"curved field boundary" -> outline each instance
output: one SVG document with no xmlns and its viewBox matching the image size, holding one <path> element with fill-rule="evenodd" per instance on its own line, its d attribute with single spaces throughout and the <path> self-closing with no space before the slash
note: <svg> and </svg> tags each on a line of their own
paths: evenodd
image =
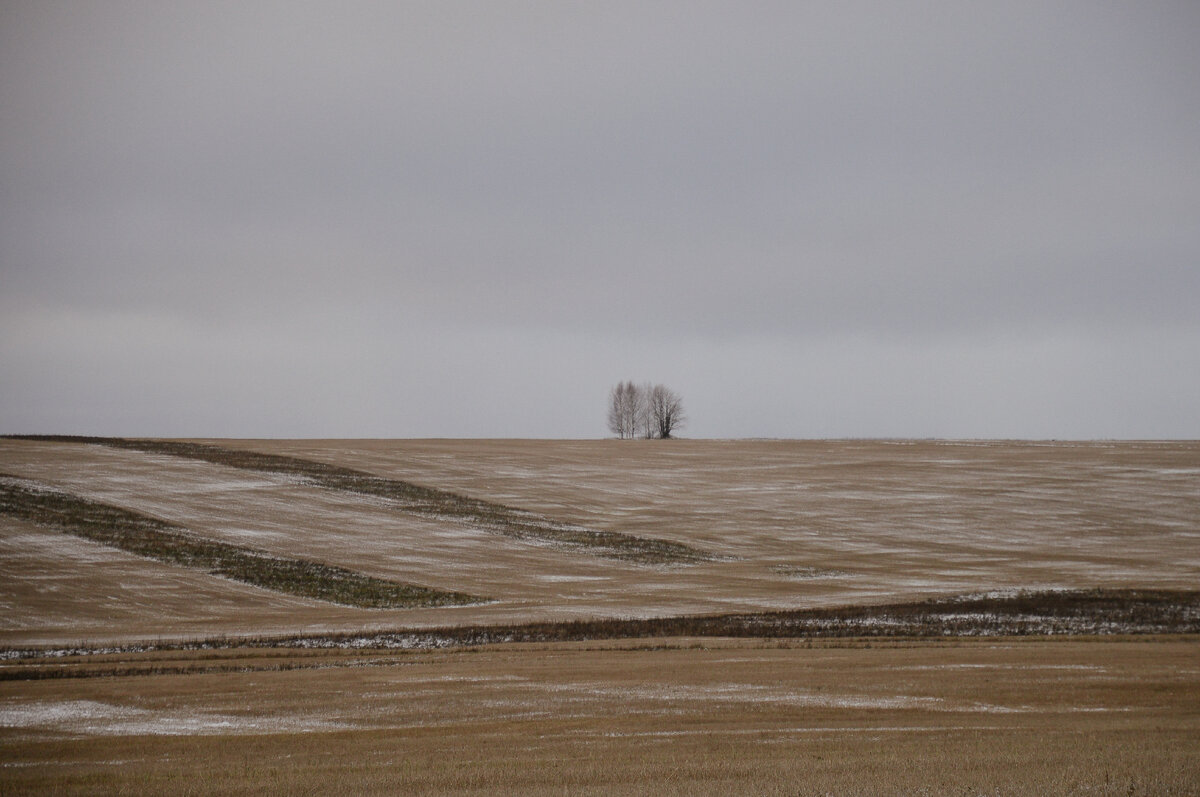
<svg viewBox="0 0 1200 797">
<path fill-rule="evenodd" d="M 596 642 L 607 640 L 694 638 L 827 639 L 889 639 L 928 640 L 973 637 L 1093 637 L 1117 635 L 1200 635 L 1200 591 L 1115 589 L 1031 591 L 959 596 L 919 602 L 788 611 L 634 619 L 607 619 L 531 623 L 501 626 L 470 626 L 357 633 L 172 641 L 90 648 L 0 648 L 0 661 L 156 651 L 254 648 L 277 649 L 419 650 L 514 643 Z M 0 671 L 0 679 L 27 677 Z"/>
<path fill-rule="evenodd" d="M 700 637 L 809 638 L 868 638 L 879 637 L 928 638 L 1023 636 L 1079 636 L 1151 634 L 1200 634 L 1200 591 L 1100 589 L 1063 591 L 1056 590 L 957 596 L 918 602 L 817 609 L 637 619 L 606 619 L 535 623 L 494 627 L 462 627 L 431 630 L 280 638 L 265 642 L 272 647 L 320 648 L 325 647 L 421 648 L 520 642 L 572 642 L 618 639 Z"/>
<path fill-rule="evenodd" d="M 717 559 L 706 551 L 678 542 L 608 531 L 600 531 L 570 524 L 559 523 L 530 512 L 448 491 L 301 458 L 225 448 L 208 444 L 121 438 L 29 435 L 8 437 L 15 439 L 90 444 L 193 459 L 240 469 L 297 479 L 308 485 L 387 499 L 400 511 L 438 519 L 450 520 L 517 539 L 548 543 L 591 554 L 643 564 L 694 564 Z"/>
<path fill-rule="evenodd" d="M 0 513 L 166 563 L 204 570 L 211 574 L 279 592 L 360 608 L 402 608 L 473 604 L 487 600 L 471 595 L 388 581 L 343 568 L 308 560 L 277 557 L 259 550 L 201 538 L 185 528 L 123 508 L 82 498 L 27 479 L 0 474 Z"/>
</svg>

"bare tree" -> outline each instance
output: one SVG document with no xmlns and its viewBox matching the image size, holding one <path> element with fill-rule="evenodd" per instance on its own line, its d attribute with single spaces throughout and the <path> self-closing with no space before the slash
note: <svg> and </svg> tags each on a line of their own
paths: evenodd
<svg viewBox="0 0 1200 797">
<path fill-rule="evenodd" d="M 635 436 L 639 433 L 645 439 L 653 439 L 655 432 L 655 427 L 650 408 L 650 399 L 654 387 L 647 381 L 637 388 L 636 405 L 634 411 Z"/>
<path fill-rule="evenodd" d="M 652 417 L 657 436 L 662 439 L 668 439 L 672 437 L 672 433 L 683 426 L 686 421 L 681 398 L 678 394 L 663 385 L 659 384 L 653 387 L 650 393 L 649 404 L 649 410 Z"/>
<path fill-rule="evenodd" d="M 621 438 L 625 438 L 624 414 L 623 410 L 624 402 L 624 383 L 619 383 L 611 390 L 607 418 L 609 431 Z"/>
<path fill-rule="evenodd" d="M 647 439 L 656 438 L 670 438 L 675 430 L 682 427 L 685 421 L 681 397 L 663 385 L 652 385 L 648 383 L 639 386 L 629 380 L 615 386 L 610 393 L 607 417 L 608 428 L 614 434 L 623 439 L 641 436 Z"/>
<path fill-rule="evenodd" d="M 608 429 L 620 438 L 635 438 L 640 432 L 649 435 L 652 426 L 648 409 L 649 387 L 640 387 L 631 381 L 617 384 L 611 391 L 608 412 Z"/>
</svg>

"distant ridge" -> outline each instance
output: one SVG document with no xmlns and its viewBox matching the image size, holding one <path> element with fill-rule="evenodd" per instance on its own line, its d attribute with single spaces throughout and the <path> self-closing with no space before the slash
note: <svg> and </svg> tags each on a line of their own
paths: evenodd
<svg viewBox="0 0 1200 797">
<path fill-rule="evenodd" d="M 643 564 L 680 565 L 713 561 L 716 557 L 698 548 L 677 542 L 609 531 L 600 531 L 572 524 L 560 523 L 531 512 L 447 491 L 307 459 L 228 448 L 208 444 L 141 439 L 54 435 L 7 435 L 11 439 L 93 445 L 187 458 L 240 469 L 297 479 L 308 485 L 350 493 L 388 499 L 398 511 L 458 522 L 520 540 L 548 543 L 580 552 Z"/>
</svg>

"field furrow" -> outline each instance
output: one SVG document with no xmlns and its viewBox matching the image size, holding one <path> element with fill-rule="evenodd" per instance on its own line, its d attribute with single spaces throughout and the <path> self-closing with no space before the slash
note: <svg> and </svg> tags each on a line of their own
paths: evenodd
<svg viewBox="0 0 1200 797">
<path fill-rule="evenodd" d="M 712 556 L 697 548 L 677 542 L 609 531 L 600 531 L 573 524 L 559 523 L 533 513 L 453 492 L 296 457 L 233 449 L 201 443 L 117 438 L 54 436 L 28 436 L 15 439 L 84 443 L 192 459 L 239 469 L 298 479 L 308 485 L 360 495 L 386 499 L 398 511 L 462 523 L 517 539 L 550 543 L 586 553 L 645 564 L 691 564 L 713 560 Z"/>
<path fill-rule="evenodd" d="M 388 608 L 471 604 L 485 601 L 475 596 L 386 581 L 332 565 L 301 559 L 277 557 L 258 550 L 202 538 L 182 527 L 123 508 L 81 498 L 28 480 L 0 474 L 0 514 L 51 528 L 161 562 L 202 570 L 208 573 L 279 592 L 358 608 Z"/>
</svg>

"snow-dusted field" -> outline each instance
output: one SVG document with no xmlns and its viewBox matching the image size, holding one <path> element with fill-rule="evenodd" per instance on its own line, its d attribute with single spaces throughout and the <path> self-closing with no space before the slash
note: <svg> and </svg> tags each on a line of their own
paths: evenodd
<svg viewBox="0 0 1200 797">
<path fill-rule="evenodd" d="M 397 652 L 239 650 L 194 653 L 160 652 L 85 657 L 86 677 L 0 681 L 0 790 L 6 794 L 81 793 L 628 794 L 1045 794 L 1120 795 L 1196 794 L 1200 779 L 1195 764 L 1197 665 L 1195 638 L 1143 638 L 880 641 L 848 640 L 645 640 Z"/>
<path fill-rule="evenodd" d="M 1024 714 L 1045 716 L 1136 711 L 1135 707 L 1106 699 L 1082 703 L 1054 696 L 1052 689 L 1034 700 L 1027 694 L 1009 695 L 1000 702 L 981 700 L 981 694 L 947 688 L 938 670 L 967 670 L 975 680 L 1035 680 L 1052 684 L 1064 670 L 1085 683 L 1102 684 L 1131 679 L 1128 662 L 1096 664 L 1014 662 L 1022 649 L 1012 643 L 994 644 L 979 663 L 977 652 L 970 663 L 910 664 L 924 655 L 892 649 L 889 657 L 898 664 L 872 663 L 869 674 L 855 680 L 838 678 L 836 670 L 816 675 L 821 660 L 838 660 L 828 648 L 812 655 L 803 667 L 787 666 L 796 655 L 788 648 L 754 649 L 751 643 L 727 643 L 703 654 L 669 653 L 688 673 L 620 674 L 607 672 L 565 647 L 555 657 L 571 663 L 569 668 L 549 669 L 535 661 L 486 673 L 464 661 L 433 669 L 423 661 L 409 662 L 412 666 L 362 675 L 344 674 L 342 681 L 368 681 L 370 689 L 343 691 L 335 680 L 282 699 L 276 694 L 267 712 L 253 693 L 255 679 L 241 675 L 226 680 L 240 695 L 197 696 L 186 702 L 173 696 L 131 695 L 113 688 L 102 701 L 68 695 L 0 699 L 0 727 L 16 732 L 88 736 L 196 735 L 419 727 L 462 721 L 483 705 L 492 721 L 524 717 L 596 717 L 620 709 L 627 717 L 746 712 L 761 708 L 802 713 L 824 709 L 846 709 L 885 716 L 901 713 L 935 719 L 938 727 L 951 715 L 974 721 L 979 714 Z M 774 734 L 811 733 L 820 729 L 773 728 Z M 1171 671 L 1165 662 L 1158 663 L 1158 676 Z M 1065 644 L 1059 655 L 1080 655 Z M 962 659 L 962 651 L 944 656 Z"/>
<path fill-rule="evenodd" d="M 156 517 L 213 540 L 493 599 L 487 604 L 433 609 L 357 609 L 291 596 L 145 558 L 0 514 L 0 646 L 10 647 L 0 664 L 0 793 L 277 793 L 636 794 L 823 793 L 1194 794 L 1200 787 L 1195 758 L 1200 671 L 1196 635 L 861 639 L 783 639 L 682 637 L 385 649 L 363 633 L 342 647 L 254 647 L 190 650 L 116 645 L 122 642 L 488 624 L 571 617 L 627 617 L 885 602 L 948 594 L 1007 595 L 1022 588 L 1124 587 L 1193 589 L 1200 580 L 1200 443 L 987 443 L 864 441 L 211 441 L 221 445 L 306 458 L 472 496 L 587 528 L 683 542 L 714 555 L 710 562 L 670 566 L 635 564 L 404 511 L 390 501 L 202 461 L 104 446 L 2 439 L 0 473 Z M 12 647 L 82 643 L 91 651 L 17 655 Z"/>
<path fill-rule="evenodd" d="M 594 616 L 638 616 L 815 606 L 1022 587 L 1193 587 L 1200 582 L 1200 442 L 1049 443 L 885 441 L 211 441 L 221 445 L 304 457 L 477 497 L 590 528 L 686 542 L 717 555 L 718 562 L 648 567 L 401 512 L 388 501 L 299 484 L 297 480 L 176 457 L 90 445 L 0 439 L 0 472 L 45 482 L 81 496 L 149 514 L 217 539 L 282 555 L 319 560 L 391 579 L 489 596 L 487 605 L 436 609 L 362 610 L 292 597 L 142 558 L 0 516 L 0 644 L 22 644 L 380 628 Z"/>
</svg>

